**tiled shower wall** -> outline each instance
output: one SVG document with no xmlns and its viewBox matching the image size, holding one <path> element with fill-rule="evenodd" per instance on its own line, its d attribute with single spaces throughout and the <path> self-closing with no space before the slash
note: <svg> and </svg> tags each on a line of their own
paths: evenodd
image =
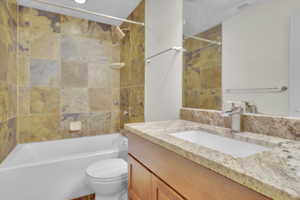
<svg viewBox="0 0 300 200">
<path fill-rule="evenodd" d="M 121 127 L 123 127 L 124 123 L 139 122 L 144 122 L 144 75 L 145 71 L 144 56 L 144 43 L 145 33 L 144 29 L 145 27 L 137 25 L 124 23 L 122 26 L 123 29 L 127 29 L 126 33 L 126 37 L 122 40 L 121 47 L 121 62 L 125 62 L 125 67 L 121 69 L 120 77 L 121 85 Z M 145 3 L 143 0 L 131 15 L 130 15 L 128 19 L 143 22 L 145 17 L 144 13 L 145 7 Z"/>
<path fill-rule="evenodd" d="M 17 108 L 17 42 L 17 6 L 15 0 L 0 0 L 0 163 L 15 146 L 17 142 L 16 124 Z"/>
<path fill-rule="evenodd" d="M 200 41 L 193 39 L 187 39 L 184 43 L 184 48 L 188 50 L 184 55 L 183 82 L 183 106 L 186 107 L 208 109 L 220 110 L 222 106 L 222 102 L 221 77 L 221 63 L 222 51 L 221 47 L 216 45 L 212 45 L 206 42 Z M 222 41 L 222 27 L 223 26 L 219 25 L 205 32 L 198 34 L 198 36 L 212 40 Z"/>
<path fill-rule="evenodd" d="M 111 26 L 89 21 L 24 7 L 19 7 L 19 62 L 18 129 L 18 141 L 21 143 L 50 140 L 74 137 L 87 136 L 105 133 L 118 132 L 120 124 L 120 71 L 111 69 L 109 64 L 120 61 L 120 44 L 112 42 Z M 82 121 L 82 130 L 78 132 L 69 132 L 70 121 Z"/>
<path fill-rule="evenodd" d="M 4 159 L 17 143 L 43 141 L 108 133 L 119 131 L 120 126 L 120 94 L 122 94 L 122 112 L 127 112 L 122 119 L 122 123 L 144 121 L 144 27 L 124 23 L 121 27 L 125 29 L 126 36 L 120 45 L 112 39 L 111 26 L 90 21 L 19 6 L 11 0 L 0 0 L 0 79 L 0 121 L 1 125 L 0 134 L 0 162 Z M 144 21 L 144 1 L 128 18 L 139 21 Z M 69 121 L 82 121 L 82 130 L 78 132 L 69 132 Z M 126 65 L 121 71 L 111 69 L 109 65 L 114 62 L 120 62 L 121 56 Z"/>
</svg>

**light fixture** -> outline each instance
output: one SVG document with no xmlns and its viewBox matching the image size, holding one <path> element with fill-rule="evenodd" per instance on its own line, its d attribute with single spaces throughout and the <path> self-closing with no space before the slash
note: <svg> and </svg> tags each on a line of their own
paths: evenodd
<svg viewBox="0 0 300 200">
<path fill-rule="evenodd" d="M 76 3 L 81 4 L 85 4 L 86 2 L 86 0 L 74 0 Z"/>
</svg>

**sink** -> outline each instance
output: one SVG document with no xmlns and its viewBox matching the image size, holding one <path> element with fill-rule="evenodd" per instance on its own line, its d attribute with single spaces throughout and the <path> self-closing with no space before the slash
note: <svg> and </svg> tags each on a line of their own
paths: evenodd
<svg viewBox="0 0 300 200">
<path fill-rule="evenodd" d="M 174 133 L 171 133 L 170 135 L 183 140 L 212 149 L 220 152 L 226 154 L 230 155 L 236 158 L 241 158 L 253 155 L 261 152 L 270 150 L 271 149 L 260 145 L 254 144 L 233 139 L 209 133 L 205 131 L 201 131 L 197 130 L 198 131 L 186 131 Z"/>
</svg>

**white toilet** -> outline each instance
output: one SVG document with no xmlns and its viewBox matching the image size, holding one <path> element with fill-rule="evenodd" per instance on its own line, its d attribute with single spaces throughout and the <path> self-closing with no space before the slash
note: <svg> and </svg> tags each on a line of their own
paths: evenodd
<svg viewBox="0 0 300 200">
<path fill-rule="evenodd" d="M 87 168 L 86 173 L 89 185 L 93 189 L 96 194 L 96 200 L 127 200 L 127 189 L 128 171 L 127 162 L 122 159 L 106 159 L 92 164 Z"/>
</svg>

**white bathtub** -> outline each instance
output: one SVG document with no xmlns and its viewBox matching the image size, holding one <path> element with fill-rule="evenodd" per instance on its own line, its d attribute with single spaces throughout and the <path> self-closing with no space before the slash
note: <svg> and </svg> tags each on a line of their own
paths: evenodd
<svg viewBox="0 0 300 200">
<path fill-rule="evenodd" d="M 96 136 L 45 142 L 23 144 L 19 144 L 3 162 L 0 166 L 0 199 L 21 200 L 68 200 L 93 193 L 88 186 L 85 177 L 85 169 L 92 163 L 103 159 L 120 157 L 126 159 L 127 151 L 127 139 L 119 134 L 115 134 Z"/>
</svg>

